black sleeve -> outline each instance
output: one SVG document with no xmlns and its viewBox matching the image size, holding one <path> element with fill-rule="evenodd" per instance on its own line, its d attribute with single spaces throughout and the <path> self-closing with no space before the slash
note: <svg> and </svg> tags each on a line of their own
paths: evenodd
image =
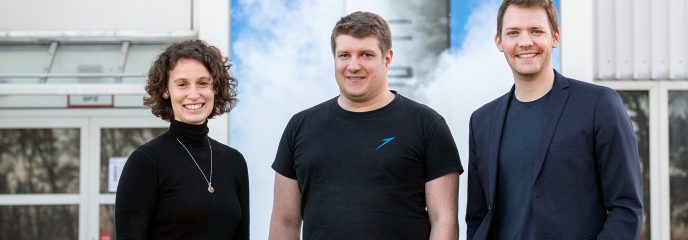
<svg viewBox="0 0 688 240">
<path fill-rule="evenodd" d="M 430 181 L 454 171 L 458 171 L 460 175 L 464 171 L 460 161 L 458 150 L 449 128 L 442 117 L 435 113 L 434 121 L 430 122 L 425 133 L 426 142 L 425 151 L 425 180 L 426 182 Z"/>
<path fill-rule="evenodd" d="M 271 167 L 278 173 L 284 176 L 292 179 L 296 179 L 296 172 L 294 166 L 294 146 L 293 142 L 294 136 L 294 117 L 293 117 L 286 126 L 281 138 L 276 155 L 275 159 Z"/>
<path fill-rule="evenodd" d="M 248 240 L 250 231 L 249 227 L 250 221 L 249 195 L 249 179 L 248 172 L 245 159 L 240 153 L 241 164 L 242 168 L 240 175 L 240 185 L 238 191 L 238 197 L 240 205 L 241 211 L 241 219 L 232 238 L 236 240 Z"/>
<path fill-rule="evenodd" d="M 118 240 L 135 239 L 146 239 L 154 210 L 157 196 L 157 175 L 153 161 L 144 153 L 140 149 L 136 149 L 129 157 L 123 169 L 121 177 L 118 184 L 115 207 L 115 223 L 117 238 Z"/>
</svg>

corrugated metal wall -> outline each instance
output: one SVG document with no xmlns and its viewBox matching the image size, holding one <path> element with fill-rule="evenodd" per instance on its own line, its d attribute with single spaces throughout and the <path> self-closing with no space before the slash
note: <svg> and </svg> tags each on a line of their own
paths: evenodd
<svg viewBox="0 0 688 240">
<path fill-rule="evenodd" d="M 596 0 L 595 5 L 595 74 L 595 78 L 599 80 L 688 80 L 688 58 L 688 5 L 686 0 Z"/>
</svg>

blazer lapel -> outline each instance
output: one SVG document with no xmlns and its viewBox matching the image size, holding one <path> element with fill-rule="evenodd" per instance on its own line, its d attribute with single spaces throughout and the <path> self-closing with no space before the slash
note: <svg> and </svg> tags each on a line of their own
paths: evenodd
<svg viewBox="0 0 688 240">
<path fill-rule="evenodd" d="M 494 200 L 496 189 L 497 168 L 498 164 L 499 148 L 501 141 L 501 137 L 508 106 L 514 92 L 514 87 L 512 86 L 511 91 L 500 98 L 499 103 L 495 109 L 494 116 L 492 121 L 490 137 L 488 161 L 489 191 L 490 194 L 489 199 L 490 204 L 494 204 Z"/>
<path fill-rule="evenodd" d="M 555 78 L 551 92 L 550 101 L 547 107 L 543 131 L 539 146 L 546 146 L 539 149 L 536 156 L 535 163 L 532 175 L 532 183 L 535 183 L 543 164 L 552 138 L 560 119 L 560 117 L 567 102 L 569 94 L 568 88 L 569 84 L 568 79 L 564 77 L 555 71 Z"/>
</svg>

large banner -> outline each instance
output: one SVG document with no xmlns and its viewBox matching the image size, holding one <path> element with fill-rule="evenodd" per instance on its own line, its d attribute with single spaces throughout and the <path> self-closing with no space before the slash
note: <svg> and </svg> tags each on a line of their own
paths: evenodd
<svg viewBox="0 0 688 240">
<path fill-rule="evenodd" d="M 234 66 L 231 71 L 239 81 L 239 103 L 230 116 L 230 144 L 245 155 L 249 166 L 251 186 L 251 236 L 256 239 L 266 239 L 271 215 L 274 172 L 270 167 L 274 158 L 279 139 L 289 118 L 300 111 L 339 95 L 334 76 L 334 64 L 330 46 L 331 29 L 340 17 L 357 10 L 373 11 L 386 18 L 392 28 L 394 56 L 390 70 L 390 87 L 411 98 L 428 105 L 444 116 L 451 129 L 459 149 L 463 165 L 468 166 L 468 121 L 472 111 L 509 90 L 513 82 L 510 68 L 494 43 L 497 11 L 501 0 L 457 0 L 435 1 L 413 0 L 389 1 L 333 0 L 329 1 L 307 0 L 292 1 L 278 0 L 231 0 L 231 55 Z M 465 208 L 465 184 L 460 187 L 459 215 L 463 219 Z M 559 69 L 559 51 L 555 51 L 554 66 Z M 461 221 L 461 237 L 465 237 L 465 224 Z M 466 184 L 465 173 L 461 178 L 461 183 Z"/>
</svg>

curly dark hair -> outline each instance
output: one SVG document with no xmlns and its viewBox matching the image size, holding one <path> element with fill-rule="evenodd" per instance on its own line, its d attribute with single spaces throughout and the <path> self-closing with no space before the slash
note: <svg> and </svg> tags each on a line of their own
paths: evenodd
<svg viewBox="0 0 688 240">
<path fill-rule="evenodd" d="M 234 77 L 229 74 L 229 70 L 232 65 L 227 57 L 223 57 L 219 49 L 201 40 L 187 40 L 169 45 L 165 51 L 158 56 L 151 67 L 148 74 L 148 79 L 145 88 L 148 96 L 143 97 L 143 102 L 146 107 L 150 108 L 154 115 L 164 120 L 169 121 L 175 118 L 170 99 L 165 99 L 162 95 L 167 92 L 169 76 L 169 72 L 174 69 L 177 63 L 183 59 L 192 59 L 202 63 L 209 72 L 213 80 L 212 85 L 215 93 L 213 110 L 208 117 L 209 119 L 213 117 L 230 111 L 237 103 L 237 95 L 236 90 L 238 82 Z"/>
</svg>

